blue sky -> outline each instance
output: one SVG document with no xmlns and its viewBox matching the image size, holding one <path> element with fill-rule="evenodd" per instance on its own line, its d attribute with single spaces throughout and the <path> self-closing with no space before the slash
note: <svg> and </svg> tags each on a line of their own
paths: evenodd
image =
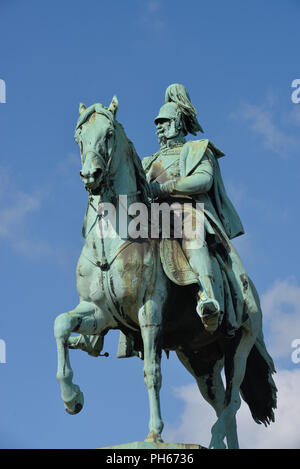
<svg viewBox="0 0 300 469">
<path fill-rule="evenodd" d="M 244 223 L 246 234 L 235 242 L 245 265 L 262 298 L 265 338 L 278 370 L 279 406 L 276 424 L 266 430 L 252 423 L 249 411 L 243 406 L 239 419 L 241 447 L 299 447 L 298 394 L 300 383 L 300 365 L 291 361 L 291 341 L 300 337 L 299 227 L 298 210 L 300 177 L 300 105 L 292 102 L 292 81 L 300 77 L 298 54 L 300 6 L 298 0 L 228 1 L 177 0 L 77 1 L 0 0 L 0 78 L 6 82 L 6 103 L 0 103 L 0 187 L 1 295 L 0 338 L 6 342 L 6 363 L 0 363 L 1 388 L 0 393 L 0 448 L 92 448 L 145 439 L 148 428 L 148 402 L 142 374 L 142 362 L 137 359 L 115 359 L 118 333 L 112 332 L 107 336 L 104 349 L 111 357 L 95 359 L 78 351 L 70 353 L 76 381 L 85 392 L 85 406 L 81 414 L 69 416 L 64 411 L 56 376 L 56 347 L 53 335 L 53 323 L 56 316 L 77 304 L 75 269 L 82 245 L 81 230 L 86 204 L 86 193 L 79 178 L 80 156 L 73 138 L 79 102 L 109 104 L 115 93 L 119 101 L 118 117 L 141 158 L 158 150 L 153 119 L 163 102 L 165 89 L 170 83 L 179 82 L 187 86 L 205 135 L 227 154 L 220 164 L 228 192 Z M 199 396 L 192 379 L 172 354 L 169 360 L 163 359 L 162 411 L 165 422 L 164 439 L 208 444 L 213 413 Z"/>
</svg>

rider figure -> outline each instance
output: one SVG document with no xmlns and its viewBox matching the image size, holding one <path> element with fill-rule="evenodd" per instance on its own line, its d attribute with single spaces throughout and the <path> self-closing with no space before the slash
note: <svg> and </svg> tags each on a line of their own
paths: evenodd
<svg viewBox="0 0 300 469">
<path fill-rule="evenodd" d="M 206 330 L 211 333 L 215 332 L 220 324 L 223 332 L 228 337 L 233 337 L 235 333 L 259 307 L 259 299 L 236 250 L 230 240 L 244 233 L 241 221 L 226 193 L 220 171 L 218 159 L 224 155 L 213 143 L 206 139 L 190 141 L 184 140 L 188 133 L 196 135 L 198 131 L 203 131 L 196 117 L 196 111 L 184 86 L 179 84 L 172 84 L 166 89 L 165 102 L 155 120 L 160 147 L 160 151 L 142 160 L 153 200 L 168 202 L 189 200 L 204 205 L 204 242 L 199 249 L 184 249 L 184 239 L 182 246 L 190 265 L 198 280 L 199 288 L 199 296 L 196 308 Z M 85 336 L 69 337 L 69 347 L 82 349 L 93 355 L 98 356 L 102 346 L 103 337 L 95 337 L 94 342 Z M 117 357 L 127 357 L 137 354 L 134 347 L 134 341 L 121 332 Z"/>
<path fill-rule="evenodd" d="M 185 253 L 192 269 L 197 276 L 199 284 L 199 297 L 197 305 L 197 311 L 207 331 L 214 332 L 217 328 L 223 316 L 224 308 L 224 288 L 219 257 L 215 255 L 216 247 L 224 247 L 229 253 L 231 246 L 229 240 L 245 232 L 241 222 L 225 191 L 217 159 L 225 154 L 219 150 L 208 140 L 199 140 L 186 142 L 185 137 L 189 132 L 195 135 L 199 131 L 203 131 L 196 117 L 196 111 L 191 102 L 186 88 L 180 84 L 172 84 L 167 88 L 165 96 L 165 104 L 161 107 L 158 115 L 155 119 L 160 151 L 149 157 L 144 158 L 142 162 L 152 194 L 152 199 L 156 201 L 175 200 L 185 201 L 187 199 L 204 204 L 204 218 L 205 240 L 201 247 L 197 249 L 185 249 Z"/>
</svg>

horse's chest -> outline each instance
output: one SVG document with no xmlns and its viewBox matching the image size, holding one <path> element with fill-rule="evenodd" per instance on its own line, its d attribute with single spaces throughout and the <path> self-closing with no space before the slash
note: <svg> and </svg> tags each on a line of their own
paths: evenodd
<svg viewBox="0 0 300 469">
<path fill-rule="evenodd" d="M 104 298 L 103 279 L 103 272 L 86 256 L 83 252 L 78 261 L 76 275 L 77 273 L 77 289 L 80 297 L 84 299 L 90 301 L 100 301 Z"/>
<path fill-rule="evenodd" d="M 145 241 L 144 243 L 133 243 L 123 250 L 112 265 L 108 275 L 105 279 L 105 284 L 108 286 L 110 297 L 115 306 L 123 317 L 129 317 L 134 320 L 141 304 L 142 304 L 148 282 L 151 282 L 151 277 L 153 265 L 153 252 L 149 247 L 149 243 Z"/>
<path fill-rule="evenodd" d="M 96 264 L 97 260 L 86 258 L 92 253 L 84 250 L 79 260 L 77 268 L 77 287 L 80 297 L 88 301 L 94 302 L 99 308 L 108 310 L 115 316 L 126 320 L 136 321 L 136 316 L 144 297 L 146 286 L 151 279 L 151 275 L 153 263 L 153 252 L 149 247 L 149 243 L 145 241 L 144 243 L 133 243 L 126 247 L 121 252 L 114 260 L 108 270 L 101 270 Z"/>
</svg>

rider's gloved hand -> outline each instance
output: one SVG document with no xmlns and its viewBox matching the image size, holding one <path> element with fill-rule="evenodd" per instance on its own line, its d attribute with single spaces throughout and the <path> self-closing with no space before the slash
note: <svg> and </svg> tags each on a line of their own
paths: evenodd
<svg viewBox="0 0 300 469">
<path fill-rule="evenodd" d="M 175 179 L 173 180 L 169 180 L 162 184 L 155 182 L 149 184 L 151 193 L 153 199 L 159 198 L 163 198 L 174 191 L 176 181 Z"/>
</svg>

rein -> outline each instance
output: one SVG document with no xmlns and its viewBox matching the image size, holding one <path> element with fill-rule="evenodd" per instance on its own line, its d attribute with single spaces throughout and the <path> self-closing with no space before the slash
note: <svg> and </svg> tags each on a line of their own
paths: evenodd
<svg viewBox="0 0 300 469">
<path fill-rule="evenodd" d="M 86 211 L 84 219 L 82 231 L 84 237 L 88 236 L 88 235 L 99 221 L 103 218 L 103 213 L 99 213 L 99 209 L 97 210 L 93 204 L 93 196 L 89 195 L 88 205 Z M 136 240 L 130 240 L 130 239 L 118 248 L 112 259 L 109 262 L 105 253 L 104 240 L 101 223 L 99 223 L 99 230 L 101 231 L 101 235 L 102 250 L 103 254 L 102 261 L 96 263 L 90 259 L 85 256 L 91 263 L 102 270 L 108 270 L 113 262 L 120 253 L 124 249 L 130 244 Z M 86 235 L 86 226 L 89 209 L 90 205 L 97 214 L 95 220 L 90 228 L 88 233 Z M 138 190 L 125 195 L 128 197 L 134 197 L 142 192 Z M 119 200 L 120 203 L 123 209 L 127 210 L 126 209 Z"/>
</svg>

